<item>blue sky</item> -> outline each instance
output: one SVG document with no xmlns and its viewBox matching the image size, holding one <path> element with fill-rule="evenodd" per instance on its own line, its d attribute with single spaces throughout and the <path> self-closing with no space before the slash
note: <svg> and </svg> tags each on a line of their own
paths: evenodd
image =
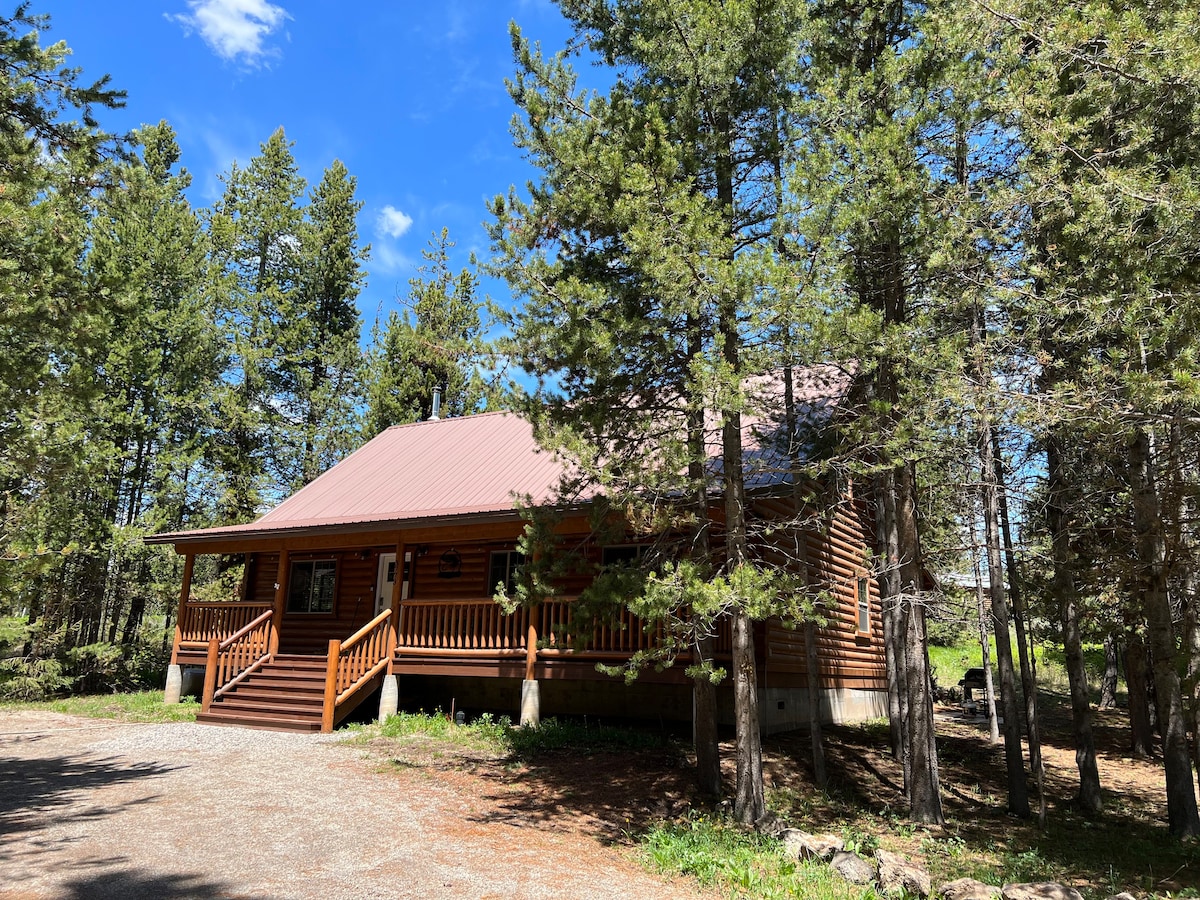
<svg viewBox="0 0 1200 900">
<path fill-rule="evenodd" d="M 470 251 L 487 256 L 485 199 L 524 182 L 533 174 L 510 139 L 509 124 L 515 109 L 503 82 L 514 70 L 507 23 L 515 21 L 550 53 L 562 47 L 570 31 L 550 0 L 338 3 L 296 0 L 35 0 L 32 12 L 50 14 L 51 30 L 42 41 L 66 40 L 86 81 L 110 73 L 113 86 L 128 92 L 127 108 L 102 114 L 102 125 L 118 132 L 166 118 L 179 135 L 183 165 L 193 174 L 192 202 L 209 206 L 222 193 L 219 177 L 235 159 L 243 166 L 277 127 L 284 126 L 303 175 L 314 185 L 334 158 L 341 159 L 358 181 L 358 198 L 365 203 L 358 223 L 362 241 L 372 243 L 369 282 L 358 303 L 368 326 L 380 308 L 390 309 L 404 292 L 431 234 L 446 226 L 456 244 L 454 265 L 463 266 Z M 502 303 L 509 300 L 504 283 L 487 282 L 484 289 Z"/>
</svg>

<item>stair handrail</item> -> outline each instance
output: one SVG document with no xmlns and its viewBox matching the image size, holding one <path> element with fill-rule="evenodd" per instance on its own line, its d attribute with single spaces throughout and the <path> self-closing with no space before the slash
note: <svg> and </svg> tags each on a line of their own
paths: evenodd
<svg viewBox="0 0 1200 900">
<path fill-rule="evenodd" d="M 208 643 L 202 711 L 208 712 L 213 702 L 263 666 L 270 658 L 270 624 L 273 617 L 273 609 L 268 609 L 224 640 L 212 638 Z"/>
<path fill-rule="evenodd" d="M 343 642 L 333 638 L 329 643 L 322 721 L 322 732 L 332 731 L 338 708 L 388 667 L 394 649 L 392 641 L 393 631 L 388 625 L 393 610 L 387 608 Z"/>
</svg>

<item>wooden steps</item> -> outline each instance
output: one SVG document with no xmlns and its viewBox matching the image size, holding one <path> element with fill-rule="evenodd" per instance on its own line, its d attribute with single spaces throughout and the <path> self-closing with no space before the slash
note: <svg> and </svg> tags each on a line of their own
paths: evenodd
<svg viewBox="0 0 1200 900">
<path fill-rule="evenodd" d="M 317 732 L 321 730 L 324 690 L 327 661 L 325 656 L 313 656 L 294 654 L 277 654 L 275 658 L 227 693 L 213 702 L 208 712 L 197 715 L 197 723 L 232 726 L 282 731 Z"/>
</svg>

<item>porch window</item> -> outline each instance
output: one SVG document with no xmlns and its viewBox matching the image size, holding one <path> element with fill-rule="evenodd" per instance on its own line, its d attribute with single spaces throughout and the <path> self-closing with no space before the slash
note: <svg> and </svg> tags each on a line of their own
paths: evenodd
<svg viewBox="0 0 1200 900">
<path fill-rule="evenodd" d="M 605 546 L 602 550 L 602 565 L 606 567 L 618 565 L 636 566 L 641 561 L 647 550 L 647 545 L 625 545 Z"/>
<path fill-rule="evenodd" d="M 336 580 L 336 560 L 309 560 L 292 562 L 288 592 L 288 611 L 303 613 L 328 613 L 333 611 Z"/>
<path fill-rule="evenodd" d="M 860 635 L 869 635 L 871 630 L 870 611 L 869 578 L 865 576 L 858 576 L 856 583 L 857 621 L 857 630 Z"/>
<path fill-rule="evenodd" d="M 496 551 L 491 553 L 490 560 L 489 590 L 494 592 L 499 584 L 503 586 L 505 592 L 510 595 L 515 593 L 516 582 L 525 559 L 524 554 L 516 551 Z"/>
</svg>

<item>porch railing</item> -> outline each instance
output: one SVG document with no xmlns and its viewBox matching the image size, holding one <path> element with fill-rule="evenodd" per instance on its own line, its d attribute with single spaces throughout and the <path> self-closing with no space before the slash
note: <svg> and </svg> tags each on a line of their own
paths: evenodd
<svg viewBox="0 0 1200 900">
<path fill-rule="evenodd" d="M 240 630 L 267 610 L 272 608 L 272 603 L 254 602 L 200 602 L 188 601 L 184 606 L 182 620 L 177 623 L 179 631 L 179 648 L 193 650 L 206 648 L 212 639 L 223 640 Z"/>
<path fill-rule="evenodd" d="M 547 654 L 570 652 L 576 654 L 627 656 L 635 652 L 647 650 L 663 645 L 665 635 L 665 624 L 657 621 L 647 628 L 647 622 L 624 608 L 618 610 L 614 619 L 593 621 L 591 631 L 582 631 L 575 621 L 575 609 L 573 600 L 564 598 L 540 604 L 538 630 L 543 647 L 538 651 Z"/>
<path fill-rule="evenodd" d="M 398 629 L 398 649 L 399 653 L 436 651 L 445 655 L 524 655 L 529 611 L 521 608 L 508 616 L 492 598 L 473 599 L 428 601 L 405 599 L 401 608 Z"/>
<path fill-rule="evenodd" d="M 522 607 L 507 615 L 490 597 L 454 600 L 405 600 L 401 608 L 398 629 L 397 655 L 488 657 L 525 655 L 530 611 Z M 665 625 L 659 621 L 647 629 L 645 620 L 622 608 L 614 620 L 596 623 L 583 640 L 575 624 L 575 597 L 561 597 L 539 604 L 534 610 L 534 621 L 539 641 L 538 655 L 550 657 L 561 656 L 621 658 L 662 645 L 665 639 Z M 728 653 L 730 648 L 728 624 L 718 626 L 715 644 L 717 654 Z"/>
<path fill-rule="evenodd" d="M 335 639 L 329 642 L 322 722 L 322 731 L 331 731 L 336 721 L 337 710 L 387 668 L 393 650 L 390 623 L 392 612 L 390 608 L 383 611 L 344 642 Z"/>
<path fill-rule="evenodd" d="M 269 608 L 222 641 L 213 636 L 208 643 L 208 647 L 202 707 L 204 712 L 208 712 L 212 703 L 250 675 L 270 659 L 270 639 L 273 610 Z"/>
</svg>

